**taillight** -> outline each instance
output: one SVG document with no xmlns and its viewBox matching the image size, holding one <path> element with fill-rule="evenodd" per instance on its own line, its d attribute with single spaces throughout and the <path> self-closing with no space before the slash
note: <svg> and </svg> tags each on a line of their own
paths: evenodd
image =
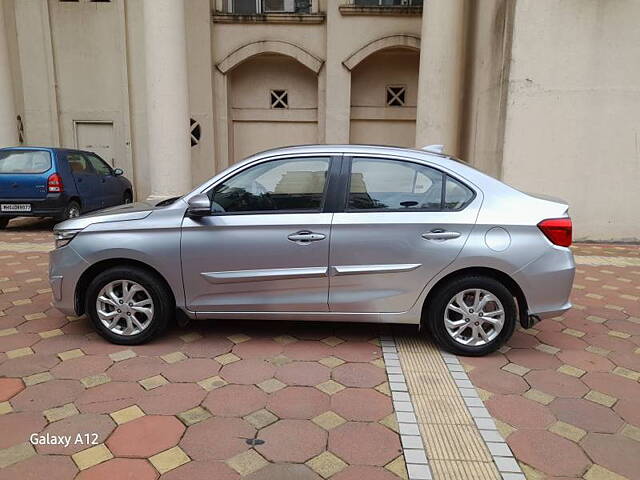
<svg viewBox="0 0 640 480">
<path fill-rule="evenodd" d="M 47 182 L 48 192 L 53 193 L 59 193 L 64 191 L 62 180 L 58 173 L 52 173 L 48 178 Z"/>
<path fill-rule="evenodd" d="M 547 219 L 540 222 L 537 226 L 552 243 L 559 246 L 568 247 L 572 244 L 572 222 L 570 218 L 566 217 L 564 218 Z"/>
</svg>

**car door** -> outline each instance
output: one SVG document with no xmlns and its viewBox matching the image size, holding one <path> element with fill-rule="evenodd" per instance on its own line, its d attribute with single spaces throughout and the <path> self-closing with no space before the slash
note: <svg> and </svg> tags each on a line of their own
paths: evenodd
<svg viewBox="0 0 640 480">
<path fill-rule="evenodd" d="M 328 256 L 332 213 L 328 212 L 326 203 L 329 173 L 339 160 L 324 156 L 297 156 L 263 161 L 249 166 L 219 182 L 207 192 L 212 202 L 212 215 L 199 218 L 184 217 L 182 227 L 181 253 L 185 292 L 189 309 L 198 312 L 253 311 L 328 311 Z"/>
<path fill-rule="evenodd" d="M 90 211 L 98 209 L 102 207 L 104 194 L 102 182 L 88 160 L 81 153 L 75 152 L 67 152 L 66 156 L 66 160 L 74 180 L 79 197 L 80 196 L 82 211 Z"/>
<path fill-rule="evenodd" d="M 120 182 L 114 174 L 113 170 L 108 164 L 95 154 L 87 152 L 84 155 L 90 163 L 94 170 L 102 187 L 102 208 L 118 205 L 122 203 L 124 193 Z"/>
<path fill-rule="evenodd" d="M 454 260 L 460 251 L 475 223 L 481 199 L 475 200 L 475 192 L 458 180 L 431 166 L 398 158 L 376 158 L 356 155 L 343 161 L 342 177 L 346 188 L 344 211 L 334 213 L 330 253 L 330 284 L 329 303 L 331 312 L 404 312 L 411 308 L 430 279 Z"/>
</svg>

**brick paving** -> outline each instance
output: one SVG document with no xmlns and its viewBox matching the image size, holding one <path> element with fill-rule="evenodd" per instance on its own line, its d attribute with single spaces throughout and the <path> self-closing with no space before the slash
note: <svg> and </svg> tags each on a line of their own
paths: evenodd
<svg viewBox="0 0 640 480">
<path fill-rule="evenodd" d="M 392 480 L 407 476 L 379 341 L 374 329 L 354 326 L 256 322 L 212 322 L 193 324 L 185 329 L 175 329 L 148 345 L 128 347 L 110 345 L 95 334 L 85 318 L 66 317 L 51 307 L 47 277 L 47 251 L 51 246 L 50 222 L 26 220 L 0 234 L 0 444 L 0 479 L 78 479 L 129 478 L 138 480 L 198 478 L 273 480 L 367 479 Z M 52 438 L 72 434 L 71 445 L 30 444 L 30 434 Z"/>
<path fill-rule="evenodd" d="M 578 266 L 572 298 L 574 308 L 561 317 L 545 320 L 529 330 L 519 330 L 501 352 L 482 358 L 460 358 L 502 433 L 528 478 L 583 478 L 589 480 L 629 478 L 640 479 L 640 261 L 640 247 L 634 246 L 584 244 L 574 248 Z"/>
<path fill-rule="evenodd" d="M 246 322 L 209 322 L 174 331 L 149 344 L 130 348 L 108 344 L 94 334 L 84 318 L 65 317 L 50 306 L 46 253 L 51 246 L 50 222 L 26 220 L 0 234 L 0 479 L 193 478 L 238 479 L 390 479 L 407 477 L 381 353 L 374 334 L 358 326 Z M 546 320 L 527 331 L 519 330 L 502 352 L 483 358 L 459 358 L 528 478 L 582 478 L 590 480 L 640 477 L 640 247 L 612 245 L 581 245 L 575 248 L 578 269 L 573 299 L 576 307 L 562 317 Z M 96 432 L 95 445 L 31 445 L 29 434 L 54 435 Z M 436 451 L 444 440 L 432 433 L 427 440 Z M 437 404 L 433 414 L 446 414 Z M 431 384 L 419 385 L 428 394 Z"/>
</svg>

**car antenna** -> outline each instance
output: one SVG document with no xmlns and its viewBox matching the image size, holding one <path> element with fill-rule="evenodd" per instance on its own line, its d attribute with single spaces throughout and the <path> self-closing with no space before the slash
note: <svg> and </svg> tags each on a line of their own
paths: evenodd
<svg viewBox="0 0 640 480">
<path fill-rule="evenodd" d="M 444 145 L 440 144 L 435 144 L 431 145 L 425 146 L 420 149 L 428 152 L 440 154 L 444 153 Z"/>
</svg>

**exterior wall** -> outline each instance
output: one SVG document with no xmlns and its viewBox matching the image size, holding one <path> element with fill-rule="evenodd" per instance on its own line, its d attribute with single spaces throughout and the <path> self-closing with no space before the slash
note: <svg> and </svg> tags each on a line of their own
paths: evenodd
<svg viewBox="0 0 640 480">
<path fill-rule="evenodd" d="M 504 141 L 503 180 L 519 188 L 559 196 L 569 200 L 576 239 L 639 241 L 640 237 L 639 207 L 640 203 L 640 114 L 640 22 L 640 3 L 632 0 L 612 2 L 573 0 L 521 0 L 516 3 Z"/>
<path fill-rule="evenodd" d="M 415 139 L 415 123 L 417 99 L 419 51 L 407 49 L 386 49 L 370 55 L 351 71 L 351 106 L 350 143 L 399 145 L 413 148 Z M 390 85 L 406 85 L 406 97 L 405 106 L 386 106 L 386 87 Z"/>
<path fill-rule="evenodd" d="M 640 203 L 640 154 L 638 136 L 640 129 L 640 25 L 640 4 L 633 0 L 610 2 L 595 0 L 487 0 L 464 3 L 463 42 L 464 68 L 455 81 L 463 85 L 459 132 L 447 132 L 448 138 L 458 137 L 460 156 L 476 167 L 521 189 L 554 195 L 570 201 L 576 239 L 640 241 L 637 208 Z M 182 0 L 185 8 L 189 115 L 200 126 L 200 141 L 190 149 L 191 180 L 194 186 L 239 159 L 260 149 L 291 143 L 383 143 L 412 146 L 416 137 L 416 118 L 426 125 L 442 123 L 437 108 L 415 98 L 423 78 L 437 79 L 446 57 L 430 51 L 420 62 L 420 36 L 424 35 L 422 15 L 414 9 L 392 14 L 365 14 L 357 8 L 344 8 L 349 0 L 314 0 L 311 15 L 240 19 L 218 12 L 224 9 L 223 0 Z M 152 190 L 149 174 L 158 158 L 149 158 L 147 81 L 145 66 L 145 17 L 142 0 L 114 0 L 106 2 L 43 0 L 3 0 L 1 6 L 7 50 L 0 73 L 14 98 L 2 99 L 22 118 L 25 144 L 76 146 L 75 121 L 113 122 L 113 164 L 124 168 L 136 186 L 137 199 L 147 198 Z M 384 87 L 390 84 L 407 84 L 406 107 L 385 107 Z M 278 111 L 270 109 L 268 92 L 270 88 L 289 89 L 290 109 Z M 446 0 L 427 0 L 433 25 L 446 25 L 435 17 L 451 6 Z M 438 98 L 432 87 L 423 98 Z M 438 29 L 426 29 L 437 39 Z"/>
</svg>

